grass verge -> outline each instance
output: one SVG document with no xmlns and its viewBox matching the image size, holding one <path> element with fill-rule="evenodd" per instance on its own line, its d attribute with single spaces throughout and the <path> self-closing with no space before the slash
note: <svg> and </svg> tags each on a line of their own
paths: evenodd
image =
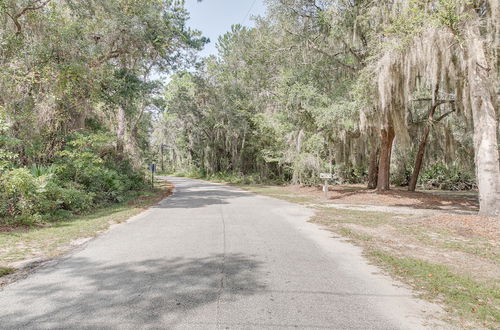
<svg viewBox="0 0 500 330">
<path fill-rule="evenodd" d="M 9 230 L 5 232 L 0 232 L 0 277 L 10 274 L 15 271 L 15 265 L 21 262 L 34 259 L 41 260 L 53 258 L 66 253 L 83 241 L 92 238 L 105 231 L 113 224 L 121 223 L 142 212 L 148 207 L 157 203 L 171 192 L 171 185 L 163 181 L 157 180 L 154 188 L 129 193 L 122 203 L 114 204 L 94 210 L 92 214 L 73 216 L 64 220 L 47 223 L 43 225 Z"/>
<path fill-rule="evenodd" d="M 378 250 L 371 250 L 366 254 L 380 266 L 396 276 L 402 281 L 410 285 L 416 290 L 421 293 L 422 297 L 431 300 L 442 302 L 449 308 L 449 311 L 454 313 L 465 319 L 480 321 L 481 325 L 494 330 L 500 321 L 500 313 L 498 307 L 500 303 L 500 293 L 497 286 L 479 282 L 467 276 L 457 274 L 444 265 L 430 263 L 419 259 L 406 257 L 398 257 L 384 251 Z"/>
<path fill-rule="evenodd" d="M 484 327 L 492 329 L 497 329 L 500 322 L 500 293 L 497 279 L 491 279 L 487 280 L 475 278 L 468 270 L 458 271 L 456 267 L 451 268 L 438 259 L 429 262 L 430 257 L 426 254 L 425 249 L 419 249 L 418 257 L 414 257 L 415 253 L 409 249 L 402 248 L 407 240 L 414 239 L 421 242 L 420 237 L 422 228 L 405 224 L 405 231 L 399 231 L 401 216 L 389 213 L 357 211 L 337 209 L 321 208 L 311 221 L 322 225 L 341 236 L 348 238 L 355 244 L 362 247 L 364 252 L 368 259 L 397 279 L 409 285 L 425 299 L 443 304 L 453 318 L 449 320 L 461 328 L 477 328 Z M 425 242 L 428 246 L 432 246 L 434 251 L 444 255 L 457 250 L 461 251 L 464 249 L 449 250 L 442 241 L 438 244 Z M 480 257 L 471 253 L 470 258 Z M 386 231 L 392 228 L 391 233 Z"/>
</svg>

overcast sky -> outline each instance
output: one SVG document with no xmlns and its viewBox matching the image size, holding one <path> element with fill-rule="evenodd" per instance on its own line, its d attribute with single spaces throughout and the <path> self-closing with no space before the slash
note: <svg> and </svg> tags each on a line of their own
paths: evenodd
<svg viewBox="0 0 500 330">
<path fill-rule="evenodd" d="M 205 46 L 205 48 L 200 55 L 205 56 L 217 53 L 215 45 L 219 36 L 230 30 L 232 24 L 240 24 L 250 26 L 254 25 L 251 19 L 251 15 L 262 15 L 265 11 L 265 6 L 262 0 L 203 0 L 201 3 L 196 0 L 186 0 L 186 7 L 190 13 L 191 18 L 188 23 L 189 26 L 202 31 L 204 36 L 210 38 L 211 42 Z"/>
</svg>

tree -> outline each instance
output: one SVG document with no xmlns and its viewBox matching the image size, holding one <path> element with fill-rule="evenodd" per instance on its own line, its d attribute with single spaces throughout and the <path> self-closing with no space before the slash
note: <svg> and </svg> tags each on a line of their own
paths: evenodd
<svg viewBox="0 0 500 330">
<path fill-rule="evenodd" d="M 175 150 L 177 169 L 189 168 L 209 176 L 223 172 L 302 184 L 317 184 L 319 172 L 334 170 L 343 182 L 354 183 L 367 182 L 369 188 L 385 191 L 393 184 L 407 185 L 413 191 L 419 183 L 419 172 L 429 173 L 437 165 L 451 170 L 459 168 L 453 180 L 466 182 L 457 186 L 473 187 L 474 159 L 471 155 L 476 144 L 477 181 L 480 189 L 482 214 L 494 214 L 498 198 L 495 186 L 498 170 L 495 101 L 493 97 L 496 48 L 484 45 L 492 45 L 497 28 L 492 2 L 459 0 L 347 1 L 270 0 L 267 16 L 256 19 L 255 28 L 234 27 L 218 41 L 218 55 L 206 59 L 191 72 L 178 72 L 166 88 L 164 112 L 155 127 L 155 140 L 168 142 Z M 469 133 L 475 131 L 475 144 Z"/>
<path fill-rule="evenodd" d="M 428 1 L 407 1 L 402 3 L 394 15 L 398 17 L 388 26 L 389 36 L 386 41 L 387 46 L 381 49 L 381 55 L 377 62 L 377 73 L 380 102 L 389 130 L 383 137 L 388 145 L 391 136 L 390 131 L 392 126 L 400 127 L 401 137 L 405 134 L 405 112 L 419 82 L 424 81 L 431 93 L 432 107 L 440 102 L 440 95 L 451 94 L 456 100 L 456 105 L 466 121 L 472 119 L 473 124 L 476 173 L 479 190 L 481 214 L 495 216 L 500 214 L 499 191 L 500 173 L 498 157 L 497 120 L 493 94 L 494 84 L 489 71 L 496 71 L 494 57 L 487 55 L 485 44 L 494 41 L 497 30 L 496 18 L 499 7 L 488 1 L 479 1 L 473 4 L 468 1 L 430 0 Z M 381 166 L 386 174 L 388 157 L 382 151 Z M 379 188 L 388 187 L 386 177 L 381 178 L 385 181 L 381 186 L 380 170 L 379 175 Z M 480 24 L 487 27 L 482 34 L 479 29 Z"/>
</svg>

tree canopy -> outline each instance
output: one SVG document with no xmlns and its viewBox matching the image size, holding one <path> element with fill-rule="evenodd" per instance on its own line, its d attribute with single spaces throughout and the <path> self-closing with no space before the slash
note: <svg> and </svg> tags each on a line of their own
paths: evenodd
<svg viewBox="0 0 500 330">
<path fill-rule="evenodd" d="M 390 0 L 384 1 L 320 0 L 268 0 L 268 14 L 256 19 L 254 29 L 236 25 L 218 40 L 218 55 L 205 59 L 197 70 L 176 72 L 165 91 L 165 110 L 155 124 L 154 143 L 171 146 L 170 165 L 172 170 L 191 168 L 206 174 L 225 172 L 254 176 L 259 179 L 308 184 L 319 183 L 318 172 L 335 172 L 342 182 L 368 182 L 369 187 L 383 191 L 389 189 L 391 183 L 415 189 L 418 183 L 453 189 L 479 187 L 482 214 L 499 215 L 498 115 L 496 111 L 498 83 L 499 8 L 496 1 L 442 0 Z"/>
<path fill-rule="evenodd" d="M 161 91 L 160 76 L 191 64 L 197 52 L 207 41 L 200 32 L 189 29 L 186 25 L 188 14 L 182 1 L 162 0 L 87 0 L 83 1 L 63 0 L 1 0 L 0 5 L 0 90 L 0 174 L 0 216 L 27 219 L 33 216 L 64 210 L 77 210 L 103 201 L 120 199 L 120 194 L 141 184 L 142 178 L 142 161 L 148 153 L 152 113 L 158 107 Z"/>
<path fill-rule="evenodd" d="M 235 26 L 217 41 L 218 54 L 199 60 L 196 54 L 208 40 L 185 24 L 190 16 L 181 0 L 0 0 L 0 180 L 1 194 L 0 217 L 20 217 L 43 214 L 44 201 L 60 200 L 49 208 L 71 210 L 71 197 L 86 205 L 117 199 L 121 192 L 141 184 L 145 161 L 162 161 L 170 172 L 229 173 L 254 180 L 317 184 L 320 172 L 334 172 L 339 182 L 366 184 L 383 192 L 392 185 L 408 185 L 410 191 L 422 186 L 449 189 L 479 188 L 481 215 L 500 215 L 500 177 L 498 144 L 499 36 L 499 4 L 492 0 L 267 0 L 268 13 L 255 19 L 255 27 Z M 38 209 L 22 209 L 41 195 Z M 48 193 L 50 185 L 64 190 Z M 24 181 L 26 189 L 16 189 Z"/>
</svg>

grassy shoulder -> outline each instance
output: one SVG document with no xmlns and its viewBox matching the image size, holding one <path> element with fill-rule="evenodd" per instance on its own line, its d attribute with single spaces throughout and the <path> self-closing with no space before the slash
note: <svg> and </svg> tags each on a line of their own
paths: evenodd
<svg viewBox="0 0 500 330">
<path fill-rule="evenodd" d="M 444 303 L 448 310 L 459 317 L 459 321 L 465 327 L 474 328 L 478 325 L 497 330 L 500 319 L 498 286 L 478 281 L 472 277 L 465 274 L 460 274 L 443 265 L 429 262 L 415 258 L 398 256 L 386 251 L 370 249 L 367 256 L 402 281 L 412 285 L 424 298 Z"/>
<path fill-rule="evenodd" d="M 123 202 L 106 206 L 92 211 L 85 215 L 73 216 L 64 220 L 46 223 L 38 226 L 6 229 L 0 233 L 0 277 L 12 273 L 23 262 L 31 260 L 43 260 L 53 258 L 68 252 L 77 245 L 86 240 L 92 238 L 105 231 L 112 225 L 126 221 L 131 217 L 142 212 L 148 207 L 155 204 L 170 194 L 172 186 L 163 180 L 157 180 L 154 188 L 129 193 Z"/>
<path fill-rule="evenodd" d="M 312 221 L 362 247 L 367 258 L 394 277 L 412 287 L 422 298 L 442 304 L 451 317 L 448 321 L 461 328 L 499 328 L 500 322 L 499 262 L 498 229 L 495 225 L 495 221 L 472 216 L 427 212 L 433 208 L 425 209 L 419 204 L 419 195 L 389 196 L 393 205 L 403 204 L 403 214 L 396 213 L 394 206 L 385 212 L 376 211 L 381 205 L 374 208 L 356 203 L 356 209 L 341 208 L 348 204 L 337 205 L 335 199 L 325 200 L 320 191 L 301 189 L 293 189 L 284 186 L 235 184 L 240 188 L 256 193 L 306 205 L 316 209 L 316 214 Z M 350 201 L 365 201 L 370 204 L 364 191 L 359 194 L 355 190 L 348 188 Z M 446 200 L 433 199 L 433 205 L 445 204 Z M 411 213 L 412 201 L 409 197 L 413 198 L 418 207 Z M 461 207 L 465 202 L 457 201 Z M 380 199 L 388 196 L 375 196 Z"/>
</svg>

